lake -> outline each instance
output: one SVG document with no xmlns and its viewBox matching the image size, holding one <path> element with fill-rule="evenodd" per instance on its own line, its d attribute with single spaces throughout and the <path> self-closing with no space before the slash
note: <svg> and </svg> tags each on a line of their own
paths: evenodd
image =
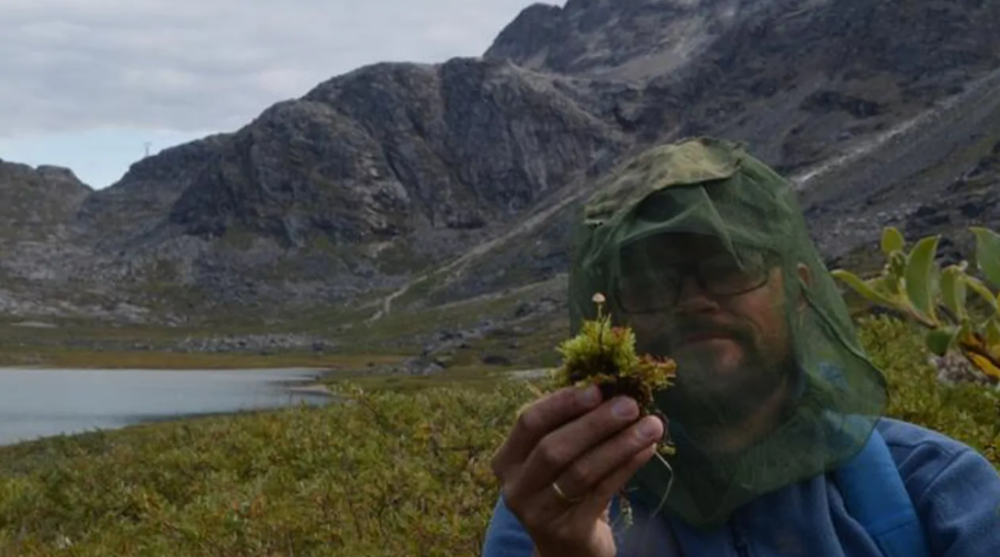
<svg viewBox="0 0 1000 557">
<path fill-rule="evenodd" d="M 0 446 L 47 436 L 103 429 L 113 429 L 144 422 L 209 414 L 284 407 L 301 404 L 320 405 L 332 400 L 327 394 L 298 391 L 292 387 L 313 381 L 322 372 L 308 369 L 196 371 L 190 370 L 111 370 L 0 368 Z"/>
</svg>

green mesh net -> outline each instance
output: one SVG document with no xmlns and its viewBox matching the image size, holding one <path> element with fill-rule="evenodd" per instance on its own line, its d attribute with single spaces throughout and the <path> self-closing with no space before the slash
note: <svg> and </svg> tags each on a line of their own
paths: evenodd
<svg viewBox="0 0 1000 557">
<path fill-rule="evenodd" d="M 747 154 L 742 145 L 712 138 L 698 138 L 647 150 L 606 176 L 587 205 L 578 228 L 569 288 L 571 326 L 575 335 L 584 319 L 594 319 L 593 294 L 604 293 L 613 322 L 633 328 L 638 352 L 671 358 L 678 364 L 675 386 L 656 395 L 657 409 L 669 419 L 669 434 L 677 450 L 666 465 L 654 458 L 625 486 L 629 499 L 673 514 L 696 526 L 716 525 L 749 499 L 830 469 L 856 454 L 867 440 L 887 401 L 884 377 L 862 351 L 844 301 L 814 247 L 789 184 L 765 164 Z"/>
</svg>

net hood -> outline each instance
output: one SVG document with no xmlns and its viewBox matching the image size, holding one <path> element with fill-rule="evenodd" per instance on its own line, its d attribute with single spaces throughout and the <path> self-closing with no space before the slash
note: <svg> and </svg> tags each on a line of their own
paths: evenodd
<svg viewBox="0 0 1000 557">
<path fill-rule="evenodd" d="M 584 319 L 596 318 L 593 294 L 604 293 L 613 322 L 634 328 L 638 351 L 673 358 L 678 364 L 675 386 L 657 395 L 656 406 L 667 418 L 676 453 L 668 458 L 670 469 L 654 458 L 627 485 L 628 498 L 675 515 L 696 526 L 713 526 L 725 521 L 733 510 L 758 496 L 833 468 L 862 449 L 884 409 L 887 395 L 883 376 L 862 351 L 842 297 L 814 247 L 790 185 L 769 167 L 748 154 L 740 144 L 704 137 L 650 148 L 603 177 L 579 220 L 569 280 L 570 322 L 575 335 Z"/>
</svg>

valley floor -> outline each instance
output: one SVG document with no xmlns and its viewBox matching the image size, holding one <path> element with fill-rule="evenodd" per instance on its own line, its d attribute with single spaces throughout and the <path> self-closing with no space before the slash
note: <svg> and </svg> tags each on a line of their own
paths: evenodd
<svg viewBox="0 0 1000 557">
<path fill-rule="evenodd" d="M 478 553 L 498 488 L 489 469 L 489 459 L 507 432 L 519 407 L 536 396 L 524 380 L 508 381 L 506 374 L 479 374 L 472 367 L 424 376 L 330 376 L 327 387 L 354 403 L 147 424 L 115 431 L 44 440 L 0 448 L 0 555 L 42 556 L 70 546 L 76 556 L 137 555 L 207 556 L 212 555 L 454 555 Z M 982 452 L 1000 468 L 1000 424 L 997 392 L 974 385 L 945 386 L 935 379 L 920 338 L 910 327 L 885 317 L 864 319 L 863 343 L 890 378 L 893 399 L 887 414 L 946 432 Z"/>
</svg>

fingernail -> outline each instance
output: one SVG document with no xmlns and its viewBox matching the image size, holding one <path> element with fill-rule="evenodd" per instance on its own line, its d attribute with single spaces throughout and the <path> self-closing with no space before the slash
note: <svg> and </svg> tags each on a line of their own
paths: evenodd
<svg viewBox="0 0 1000 557">
<path fill-rule="evenodd" d="M 588 407 L 596 405 L 598 403 L 600 396 L 600 389 L 596 386 L 592 385 L 579 392 L 580 400 L 584 405 Z"/>
<path fill-rule="evenodd" d="M 619 418 L 633 418 L 637 413 L 638 407 L 630 398 L 624 397 L 617 400 L 614 404 L 612 410 L 614 415 Z"/>
<path fill-rule="evenodd" d="M 645 440 L 651 440 L 657 437 L 660 433 L 660 429 L 657 424 L 658 419 L 653 417 L 646 417 L 638 426 L 638 431 L 640 436 Z"/>
</svg>

